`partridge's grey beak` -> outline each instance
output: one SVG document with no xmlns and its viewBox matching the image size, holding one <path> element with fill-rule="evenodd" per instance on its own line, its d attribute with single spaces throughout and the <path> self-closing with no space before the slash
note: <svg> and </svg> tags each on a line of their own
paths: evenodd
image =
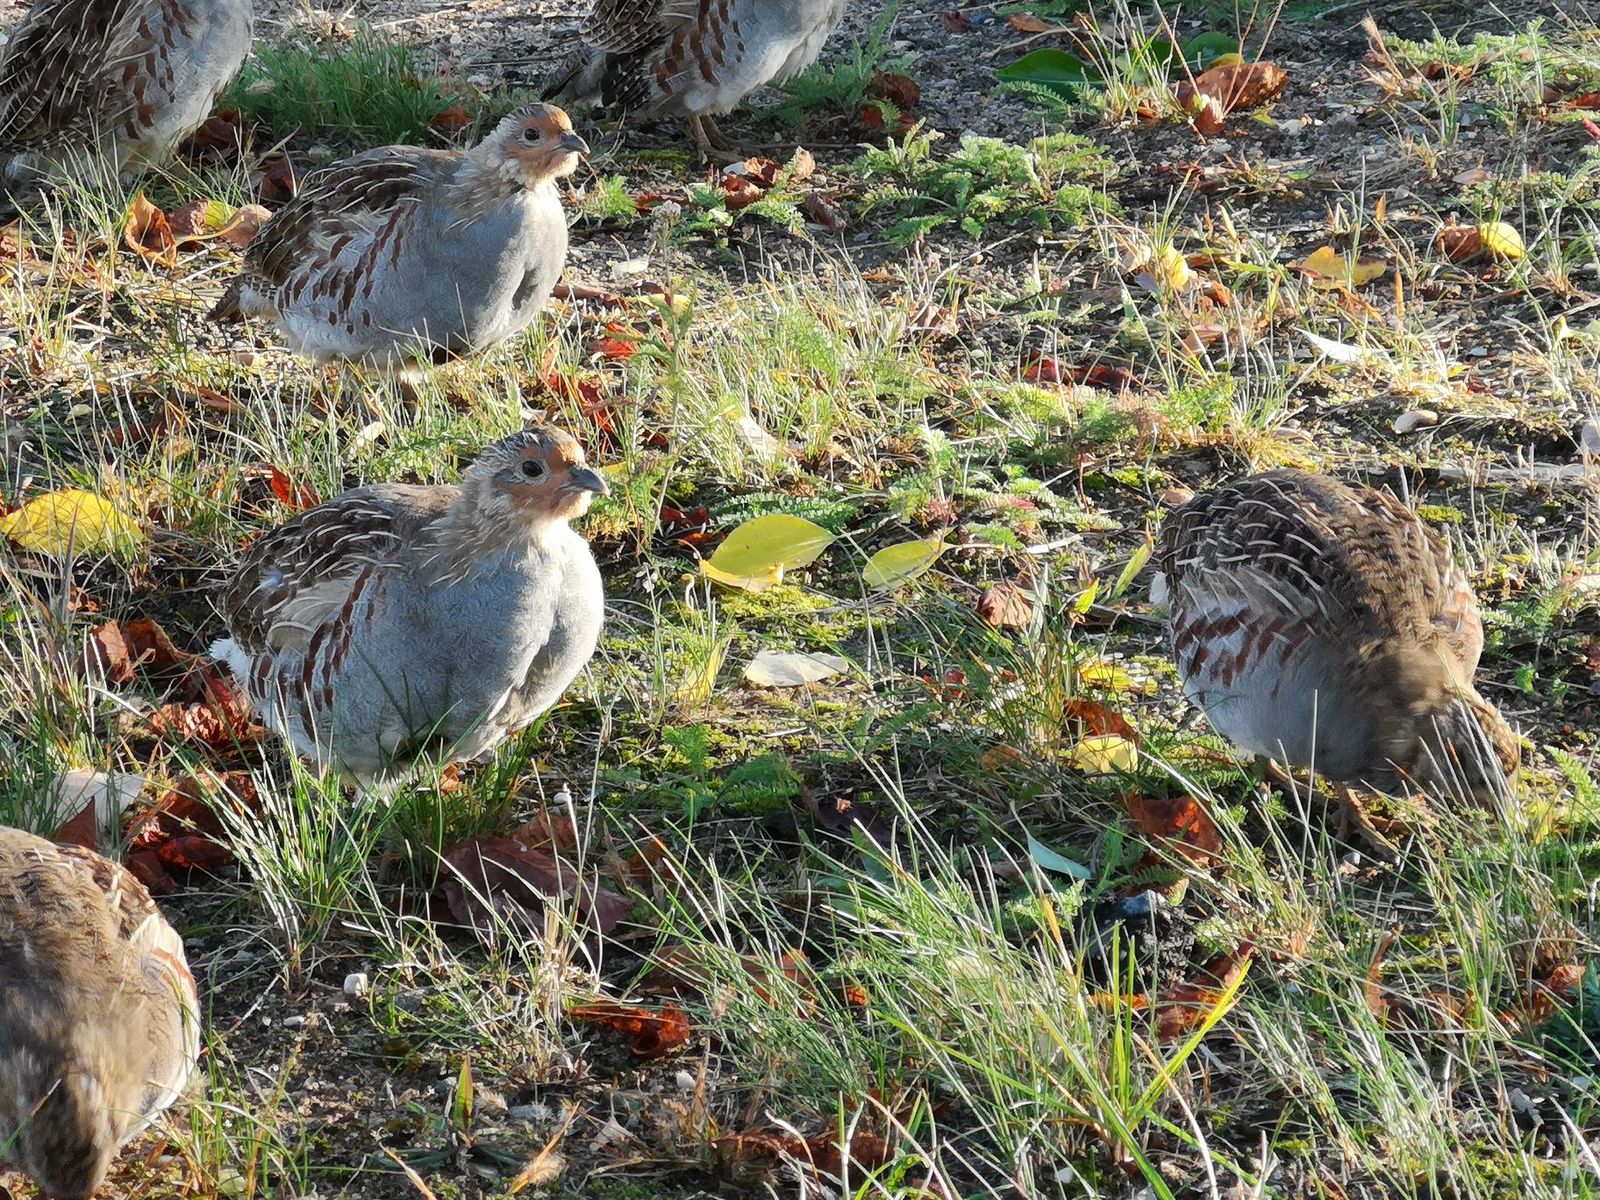
<svg viewBox="0 0 1600 1200">
<path fill-rule="evenodd" d="M 602 495 L 608 495 L 610 491 L 608 484 L 598 473 L 586 467 L 574 467 L 571 471 L 571 479 L 569 487 Z"/>
<path fill-rule="evenodd" d="M 589 146 L 583 138 L 574 132 L 569 130 L 563 133 L 558 140 L 558 145 L 561 149 L 575 152 L 579 154 L 589 154 Z"/>
</svg>

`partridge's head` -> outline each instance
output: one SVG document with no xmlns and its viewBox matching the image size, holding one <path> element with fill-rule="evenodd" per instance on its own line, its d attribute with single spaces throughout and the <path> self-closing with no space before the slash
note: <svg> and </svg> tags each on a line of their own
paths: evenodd
<svg viewBox="0 0 1600 1200">
<path fill-rule="evenodd" d="M 485 139 L 486 146 L 493 148 L 505 172 L 530 187 L 549 180 L 571 175 L 577 168 L 580 156 L 588 152 L 588 145 L 574 130 L 568 114 L 556 106 L 535 103 L 522 106 L 507 115 Z"/>
<path fill-rule="evenodd" d="M 572 436 L 552 426 L 535 425 L 484 449 L 465 475 L 462 486 L 463 496 L 470 498 L 482 519 L 535 529 L 583 515 L 595 494 L 608 494 L 609 487 L 601 476 L 587 466 L 582 448 Z"/>
<path fill-rule="evenodd" d="M 1406 773 L 1431 794 L 1492 804 L 1505 799 L 1519 763 L 1518 738 L 1501 713 L 1473 689 L 1467 688 L 1451 699 L 1442 710 L 1426 716 L 1426 726 L 1418 740 L 1416 758 Z"/>
</svg>

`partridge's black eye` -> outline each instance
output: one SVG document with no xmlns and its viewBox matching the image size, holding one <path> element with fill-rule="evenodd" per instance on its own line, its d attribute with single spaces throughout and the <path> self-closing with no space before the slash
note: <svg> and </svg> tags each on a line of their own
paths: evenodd
<svg viewBox="0 0 1600 1200">
<path fill-rule="evenodd" d="M 522 475 L 530 479 L 537 479 L 545 473 L 545 466 L 537 460 L 524 460 L 521 466 Z"/>
<path fill-rule="evenodd" d="M 530 126 L 525 128 L 523 135 L 523 139 L 529 143 L 535 143 L 539 141 L 541 137 L 541 131 L 536 127 Z"/>
</svg>

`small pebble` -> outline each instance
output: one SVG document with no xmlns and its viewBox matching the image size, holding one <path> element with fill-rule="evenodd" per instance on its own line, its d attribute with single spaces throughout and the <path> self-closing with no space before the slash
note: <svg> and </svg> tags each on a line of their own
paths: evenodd
<svg viewBox="0 0 1600 1200">
<path fill-rule="evenodd" d="M 299 1028 L 303 1026 L 307 1023 L 307 1019 L 304 1015 L 296 1014 L 284 1018 L 282 1022 L 283 1027 L 288 1028 Z"/>
<path fill-rule="evenodd" d="M 347 975 L 343 984 L 343 990 L 346 996 L 352 999 L 359 999 L 366 995 L 370 989 L 370 980 L 366 973 L 357 972 Z"/>
<path fill-rule="evenodd" d="M 1439 419 L 1438 414 L 1432 410 L 1418 409 L 1403 413 L 1396 417 L 1393 423 L 1393 429 L 1396 434 L 1407 434 L 1419 429 L 1433 426 L 1437 424 Z"/>
<path fill-rule="evenodd" d="M 1578 442 L 1584 454 L 1592 456 L 1600 456 L 1600 416 L 1592 415 L 1581 424 L 1578 435 Z"/>
</svg>

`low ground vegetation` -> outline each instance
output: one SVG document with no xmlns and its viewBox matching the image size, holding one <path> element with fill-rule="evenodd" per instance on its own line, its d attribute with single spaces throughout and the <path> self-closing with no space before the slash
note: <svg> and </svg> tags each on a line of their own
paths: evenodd
<svg viewBox="0 0 1600 1200">
<path fill-rule="evenodd" d="M 1464 10 L 1168 12 L 1039 1 L 972 10 L 913 4 L 854 23 L 811 74 L 739 126 L 787 148 L 726 174 L 696 166 L 669 126 L 595 127 L 593 169 L 575 180 L 569 289 L 531 333 L 481 361 L 430 374 L 413 394 L 307 367 L 256 329 L 219 331 L 203 318 L 236 266 L 251 204 L 278 205 L 303 170 L 382 139 L 467 143 L 520 94 L 441 73 L 390 33 L 301 25 L 264 49 L 174 169 L 129 191 L 75 194 L 0 235 L 0 371 L 8 545 L 0 565 L 0 820 L 53 829 L 108 779 L 134 802 L 120 838 L 185 934 L 207 1006 L 207 1050 L 194 1102 L 123 1160 L 114 1194 L 264 1196 L 1452 1197 L 1477 1199 L 1600 1194 L 1593 911 L 1600 804 L 1600 323 L 1600 51 L 1592 15 Z M 380 805 L 313 778 L 209 692 L 201 652 L 221 630 L 212 598 L 243 545 L 297 509 L 362 481 L 452 479 L 480 445 L 543 413 L 575 432 L 615 486 L 586 521 L 611 597 L 602 650 L 563 705 L 486 767 L 430 773 Z M 1395 861 L 1345 839 L 1319 792 L 1270 787 L 1181 701 L 1147 591 L 1152 530 L 1187 488 L 1285 463 L 1395 487 L 1446 536 L 1478 586 L 1488 628 L 1484 688 L 1525 737 L 1516 803 L 1495 814 L 1394 799 L 1376 810 Z M 106 536 L 70 549 L 21 514 L 74 488 L 94 499 Z M 757 556 L 730 567 L 716 548 L 736 527 L 756 530 Z"/>
</svg>

